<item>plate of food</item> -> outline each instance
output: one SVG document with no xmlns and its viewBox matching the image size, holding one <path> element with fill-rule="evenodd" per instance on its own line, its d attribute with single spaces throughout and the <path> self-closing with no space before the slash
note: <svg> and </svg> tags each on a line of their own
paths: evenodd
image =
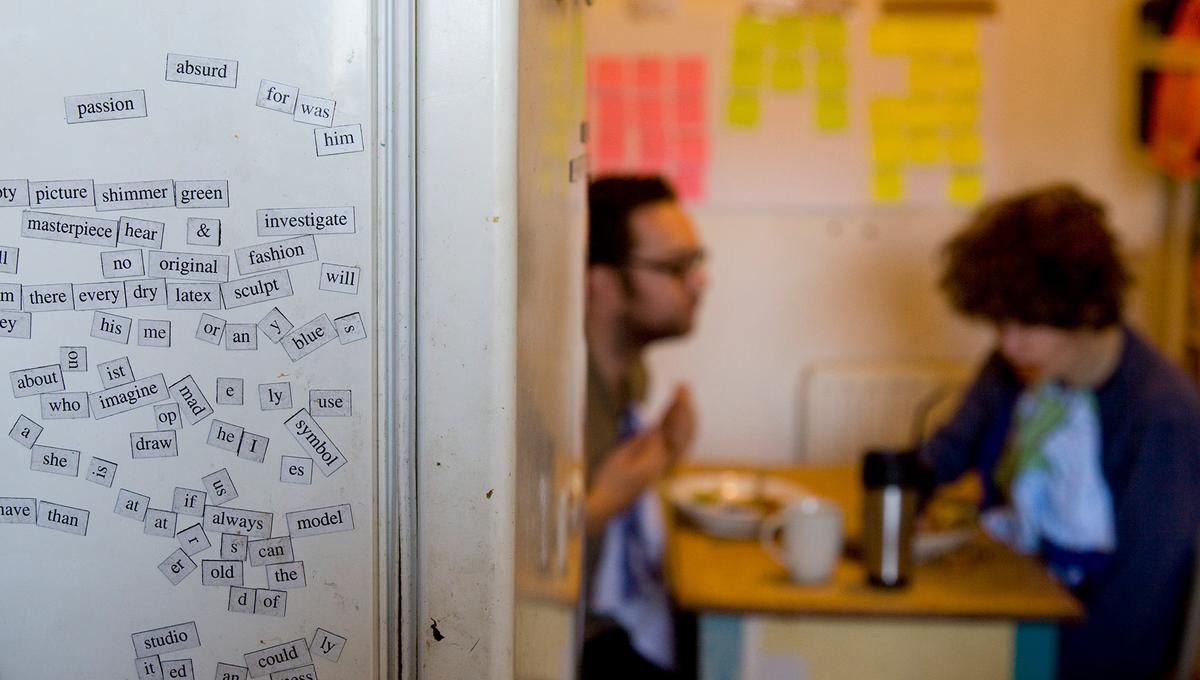
<svg viewBox="0 0 1200 680">
<path fill-rule="evenodd" d="M 931 501 L 923 516 L 919 519 L 913 545 L 913 556 L 919 562 L 927 561 L 958 549 L 967 543 L 975 534 L 978 521 L 978 510 L 973 501 L 948 497 L 938 497 Z"/>
<path fill-rule="evenodd" d="M 777 512 L 789 501 L 809 494 L 802 488 L 786 480 L 763 473 L 728 471 L 686 473 L 669 480 L 666 490 L 667 497 L 678 510 L 701 530 L 711 535 L 724 538 L 748 539 L 757 538 L 762 521 Z"/>
</svg>

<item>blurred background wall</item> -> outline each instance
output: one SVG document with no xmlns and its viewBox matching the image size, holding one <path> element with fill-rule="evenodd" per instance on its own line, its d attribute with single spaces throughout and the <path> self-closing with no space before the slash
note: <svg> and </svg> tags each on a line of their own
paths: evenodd
<svg viewBox="0 0 1200 680">
<path fill-rule="evenodd" d="M 936 289 L 939 248 L 982 200 L 1047 182 L 1069 179 L 1106 203 L 1138 281 L 1129 302 L 1132 323 L 1159 345 L 1175 343 L 1179 274 L 1167 266 L 1166 184 L 1146 163 L 1137 140 L 1137 69 L 1138 3 L 1125 0 L 1014 0 L 998 3 L 994 14 L 976 18 L 981 81 L 978 86 L 981 194 L 945 201 L 936 191 L 918 195 L 929 173 L 918 172 L 905 199 L 882 201 L 869 175 L 881 165 L 872 148 L 871 98 L 886 88 L 872 32 L 884 16 L 879 2 L 858 2 L 846 14 L 843 56 L 847 70 L 845 118 L 830 125 L 830 110 L 813 112 L 813 100 L 824 95 L 818 66 L 803 70 L 794 100 L 770 89 L 776 75 L 767 67 L 756 119 L 751 124 L 733 101 L 747 79 L 734 68 L 746 56 L 736 27 L 748 6 L 730 1 L 598 2 L 588 17 L 594 170 L 665 170 L 680 183 L 711 254 L 709 291 L 693 336 L 652 351 L 652 410 L 656 410 L 673 384 L 684 379 L 693 385 L 701 418 L 696 459 L 781 464 L 798 459 L 801 375 L 816 362 L 832 360 L 975 361 L 989 348 L 990 329 L 954 317 Z M 703 65 L 703 155 L 686 159 L 685 141 L 670 139 L 663 159 L 649 158 L 637 139 L 626 139 L 621 159 L 603 137 L 613 92 L 598 89 L 600 60 L 626 63 L 625 79 L 641 83 L 636 61 L 693 58 Z M 649 126 L 634 97 L 623 105 L 625 127 Z M 770 156 L 773 144 L 813 150 L 803 158 Z"/>
</svg>

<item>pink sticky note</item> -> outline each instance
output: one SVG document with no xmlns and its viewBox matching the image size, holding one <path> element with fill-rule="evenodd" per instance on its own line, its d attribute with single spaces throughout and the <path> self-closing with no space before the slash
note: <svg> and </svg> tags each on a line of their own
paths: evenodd
<svg viewBox="0 0 1200 680">
<path fill-rule="evenodd" d="M 700 133 L 684 133 L 678 138 L 678 157 L 681 164 L 688 165 L 705 165 L 708 160 L 708 139 Z"/>
<path fill-rule="evenodd" d="M 705 121 L 705 112 L 704 97 L 701 92 L 686 92 L 682 91 L 677 94 L 675 102 L 677 121 L 680 125 L 702 125 Z"/>
<path fill-rule="evenodd" d="M 676 89 L 680 91 L 688 91 L 701 92 L 706 88 L 706 63 L 701 57 L 685 57 L 677 60 L 675 66 Z"/>
<path fill-rule="evenodd" d="M 625 122 L 625 101 L 618 97 L 601 97 L 595 102 L 596 123 L 598 127 L 606 126 L 610 125 L 619 128 L 623 126 Z"/>
<path fill-rule="evenodd" d="M 635 83 L 638 88 L 657 90 L 662 87 L 663 71 L 663 64 L 661 58 L 644 57 L 634 60 Z"/>
<path fill-rule="evenodd" d="M 637 121 L 638 127 L 642 128 L 653 127 L 660 127 L 663 123 L 663 103 L 661 98 L 656 96 L 647 96 L 643 95 L 636 101 Z"/>
<path fill-rule="evenodd" d="M 608 134 L 602 135 L 598 134 L 595 143 L 595 153 L 598 166 L 607 167 L 616 167 L 622 165 L 625 160 L 625 146 L 623 136 Z"/>
<path fill-rule="evenodd" d="M 624 139 L 626 132 L 624 109 L 624 101 L 616 97 L 599 97 L 595 103 L 592 126 L 595 152 L 598 158 L 602 161 L 621 162 L 625 157 L 624 144 Z"/>
<path fill-rule="evenodd" d="M 613 57 L 601 57 L 594 59 L 594 82 L 596 87 L 606 89 L 620 89 L 624 84 L 624 72 L 622 59 Z"/>
<path fill-rule="evenodd" d="M 666 136 L 661 128 L 642 130 L 640 137 L 640 160 L 645 170 L 660 170 L 665 164 L 668 157 L 668 146 Z"/>
<path fill-rule="evenodd" d="M 678 192 L 685 201 L 698 201 L 704 199 L 706 192 L 706 172 L 704 166 L 681 165 L 674 174 L 673 181 Z"/>
</svg>

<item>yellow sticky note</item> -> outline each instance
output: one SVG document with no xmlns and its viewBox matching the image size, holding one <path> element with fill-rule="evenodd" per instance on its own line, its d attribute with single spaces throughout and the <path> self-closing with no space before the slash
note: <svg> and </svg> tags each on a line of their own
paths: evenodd
<svg viewBox="0 0 1200 680">
<path fill-rule="evenodd" d="M 953 71 L 949 64 L 941 59 L 922 57 L 912 58 L 909 67 L 909 87 L 912 94 L 918 96 L 930 96 L 938 94 L 946 90 L 950 82 Z"/>
<path fill-rule="evenodd" d="M 983 155 L 983 149 L 981 141 L 976 134 L 971 133 L 951 135 L 947 145 L 949 160 L 954 163 L 961 165 L 973 165 L 981 162 Z"/>
<path fill-rule="evenodd" d="M 943 102 L 942 109 L 941 122 L 948 126 L 958 128 L 972 128 L 977 124 L 979 117 L 979 105 L 977 100 L 973 98 L 952 98 Z"/>
<path fill-rule="evenodd" d="M 731 95 L 728 105 L 727 114 L 729 123 L 735 126 L 746 127 L 753 127 L 758 124 L 760 116 L 760 102 L 757 96 L 752 93 L 737 92 Z"/>
<path fill-rule="evenodd" d="M 976 20 L 970 19 L 946 20 L 938 32 L 937 45 L 943 52 L 953 55 L 973 55 L 978 53 L 978 24 Z"/>
<path fill-rule="evenodd" d="M 895 203 L 904 200 L 905 184 L 903 174 L 899 168 L 894 166 L 880 166 L 875 169 L 872 180 L 872 198 L 875 202 L 884 203 Z"/>
<path fill-rule="evenodd" d="M 918 131 L 912 135 L 909 144 L 909 160 L 919 165 L 932 165 L 940 163 L 945 157 L 945 142 L 941 135 L 934 132 L 924 131 Z"/>
<path fill-rule="evenodd" d="M 754 88 L 762 85 L 764 68 L 763 53 L 759 51 L 738 50 L 734 55 L 731 65 L 731 83 L 736 87 Z"/>
<path fill-rule="evenodd" d="M 951 203 L 958 205 L 975 205 L 983 198 L 983 181 L 981 175 L 975 171 L 958 171 L 953 174 L 948 184 L 948 198 Z"/>
<path fill-rule="evenodd" d="M 978 59 L 961 59 L 948 64 L 945 71 L 945 89 L 958 94 L 969 94 L 976 93 L 981 89 L 983 77 L 982 67 Z"/>
<path fill-rule="evenodd" d="M 920 107 L 919 112 L 913 117 L 920 123 L 914 127 L 943 128 L 947 126 L 947 119 L 948 115 L 946 101 L 940 97 L 929 96 L 931 97 L 911 97 L 910 101 L 916 106 Z"/>
<path fill-rule="evenodd" d="M 872 141 L 873 159 L 877 165 L 886 166 L 899 165 L 906 160 L 908 152 L 908 141 L 906 135 L 895 133 L 888 133 L 884 134 L 877 134 Z"/>
<path fill-rule="evenodd" d="M 772 66 L 772 85 L 776 90 L 785 91 L 793 91 L 800 90 L 803 85 L 803 62 L 799 53 L 787 53 L 779 52 Z"/>
<path fill-rule="evenodd" d="M 797 15 L 789 15 L 778 18 L 774 26 L 774 32 L 775 44 L 778 49 L 784 51 L 793 51 L 803 49 L 808 31 L 808 22 L 805 16 Z"/>
<path fill-rule="evenodd" d="M 908 20 L 905 30 L 907 42 L 907 53 L 911 55 L 933 55 L 944 56 L 945 49 L 941 42 L 941 22 L 935 19 L 922 18 Z"/>
<path fill-rule="evenodd" d="M 871 101 L 870 108 L 871 127 L 876 130 L 889 130 L 906 127 L 908 123 L 905 114 L 905 100 L 893 97 L 877 97 Z"/>
<path fill-rule="evenodd" d="M 768 45 L 772 32 L 772 23 L 761 20 L 751 15 L 742 15 L 735 24 L 734 31 L 734 49 L 761 50 Z"/>
<path fill-rule="evenodd" d="M 816 81 L 818 89 L 825 91 L 842 91 L 846 89 L 849 78 L 849 68 L 846 59 L 841 56 L 821 55 L 818 59 L 816 65 Z"/>
<path fill-rule="evenodd" d="M 912 97 L 905 101 L 904 116 L 909 127 L 920 130 L 935 129 L 942 125 L 945 117 L 945 110 L 940 100 L 930 97 Z"/>
<path fill-rule="evenodd" d="M 908 34 L 905 30 L 905 26 L 902 22 L 894 20 L 883 20 L 871 27 L 869 41 L 870 48 L 873 53 L 881 55 L 897 55 L 905 53 L 908 49 Z"/>
<path fill-rule="evenodd" d="M 818 130 L 825 131 L 843 130 L 848 126 L 849 120 L 848 104 L 844 96 L 819 96 L 817 100 L 816 119 Z"/>
<path fill-rule="evenodd" d="M 843 49 L 847 41 L 847 34 L 845 22 L 841 16 L 833 15 L 822 15 L 812 18 L 812 42 L 819 51 L 834 51 Z"/>
</svg>

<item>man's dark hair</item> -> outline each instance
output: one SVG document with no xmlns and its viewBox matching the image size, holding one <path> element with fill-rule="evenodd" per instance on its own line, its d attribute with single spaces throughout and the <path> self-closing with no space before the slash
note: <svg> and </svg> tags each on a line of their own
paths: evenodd
<svg viewBox="0 0 1200 680">
<path fill-rule="evenodd" d="M 588 192 L 589 231 L 588 265 L 602 264 L 620 266 L 626 263 L 634 247 L 633 237 L 628 218 L 636 209 L 656 202 L 677 200 L 675 192 L 664 178 L 657 176 L 606 176 L 590 181 Z"/>
<path fill-rule="evenodd" d="M 1116 243 L 1108 224 L 1104 207 L 1071 185 L 1060 183 L 1001 200 L 983 208 L 960 234 L 944 246 L 944 269 L 939 283 L 956 309 L 967 315 L 997 322 L 1012 321 L 1030 325 L 1046 325 L 1062 329 L 1103 328 L 1122 321 L 1123 293 L 1131 279 L 1116 250 Z"/>
</svg>

